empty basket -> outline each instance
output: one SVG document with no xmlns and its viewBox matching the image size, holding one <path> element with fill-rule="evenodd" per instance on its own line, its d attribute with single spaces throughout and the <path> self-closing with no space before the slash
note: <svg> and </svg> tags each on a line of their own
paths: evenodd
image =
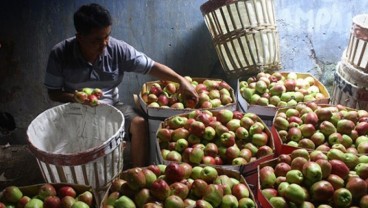
<svg viewBox="0 0 368 208">
<path fill-rule="evenodd" d="M 209 0 L 200 7 L 203 15 L 205 23 L 210 33 L 218 56 L 224 71 L 230 77 L 238 77 L 244 75 L 255 74 L 261 71 L 274 71 L 280 69 L 279 37 L 275 22 L 274 7 L 273 0 Z"/>
<path fill-rule="evenodd" d="M 118 176 L 123 167 L 123 151 L 122 147 L 124 134 L 124 117 L 122 113 L 113 106 L 102 104 L 96 107 L 92 107 L 75 103 L 68 103 L 54 107 L 43 112 L 34 119 L 29 126 L 27 131 L 30 151 L 35 155 L 42 173 L 46 181 L 52 183 L 68 183 L 81 184 L 91 186 L 97 193 L 107 188 L 112 179 Z"/>
</svg>

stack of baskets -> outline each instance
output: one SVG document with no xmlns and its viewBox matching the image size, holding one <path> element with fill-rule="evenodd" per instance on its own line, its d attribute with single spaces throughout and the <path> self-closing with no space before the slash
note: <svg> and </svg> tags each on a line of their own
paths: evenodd
<svg viewBox="0 0 368 208">
<path fill-rule="evenodd" d="M 359 109 L 368 109 L 368 89 L 367 91 L 368 84 L 366 81 L 368 77 L 368 52 L 367 48 L 368 36 L 368 14 L 362 14 L 354 17 L 349 41 L 347 48 L 344 52 L 342 57 L 336 68 L 334 86 L 332 98 L 332 104 L 340 104 Z"/>
</svg>

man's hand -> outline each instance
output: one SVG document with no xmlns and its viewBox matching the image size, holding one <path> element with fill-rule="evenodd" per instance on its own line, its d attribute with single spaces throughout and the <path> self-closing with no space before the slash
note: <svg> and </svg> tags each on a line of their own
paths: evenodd
<svg viewBox="0 0 368 208">
<path fill-rule="evenodd" d="M 189 100 L 195 101 L 194 106 L 198 103 L 199 99 L 199 97 L 195 89 L 188 80 L 178 74 L 170 68 L 162 64 L 155 62 L 149 74 L 160 79 L 161 80 L 167 80 L 179 83 L 180 84 L 180 88 L 179 90 L 182 95 L 182 97 L 184 101 Z"/>
<path fill-rule="evenodd" d="M 186 106 L 193 108 L 198 104 L 199 98 L 198 94 L 193 86 L 187 79 L 183 78 L 182 77 L 180 84 L 179 82 L 180 86 L 179 91 L 181 92 L 182 96 L 183 99 L 186 104 Z M 195 103 L 190 103 L 193 102 Z"/>
</svg>

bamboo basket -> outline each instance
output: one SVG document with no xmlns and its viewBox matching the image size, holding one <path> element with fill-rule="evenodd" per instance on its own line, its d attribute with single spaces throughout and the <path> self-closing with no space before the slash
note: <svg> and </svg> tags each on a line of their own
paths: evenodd
<svg viewBox="0 0 368 208">
<path fill-rule="evenodd" d="M 368 110 L 368 91 L 366 87 L 357 85 L 354 83 L 361 83 L 359 82 L 351 83 L 355 80 L 351 77 L 356 76 L 347 64 L 343 62 L 339 62 L 336 69 L 334 76 L 333 93 L 332 92 L 331 103 L 334 105 L 341 104 L 351 108 Z"/>
<path fill-rule="evenodd" d="M 353 20 L 349 41 L 346 53 L 346 57 L 348 62 L 349 63 L 356 68 L 366 73 L 368 73 L 368 50 L 367 46 L 368 38 L 368 14 L 361 14 L 354 17 Z"/>
<path fill-rule="evenodd" d="M 225 73 L 230 77 L 238 77 L 243 75 L 252 74 L 262 71 L 274 71 L 281 68 L 280 63 L 279 35 L 276 27 L 274 11 L 274 4 L 273 0 L 209 0 L 200 7 L 206 25 L 209 31 L 219 59 Z"/>
</svg>

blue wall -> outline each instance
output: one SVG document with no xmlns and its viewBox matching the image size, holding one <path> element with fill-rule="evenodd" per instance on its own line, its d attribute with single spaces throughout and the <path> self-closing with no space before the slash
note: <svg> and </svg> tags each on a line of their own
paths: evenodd
<svg viewBox="0 0 368 208">
<path fill-rule="evenodd" d="M 46 109 L 56 104 L 49 101 L 42 83 L 49 51 L 54 44 L 66 38 L 74 35 L 72 16 L 75 10 L 81 5 L 93 1 L 49 0 L 14 0 L 1 2 L 0 11 L 0 70 L 0 109 L 10 112 L 14 115 L 19 126 L 26 128 L 35 117 Z M 129 43 L 159 62 L 166 64 L 181 74 L 200 77 L 213 77 L 225 79 L 235 87 L 236 80 L 228 80 L 222 71 L 208 31 L 205 25 L 199 8 L 206 0 L 114 0 L 96 1 L 105 6 L 111 11 L 114 22 L 112 35 Z M 284 70 L 290 71 L 309 72 L 322 79 L 326 85 L 331 85 L 331 78 L 334 68 L 347 44 L 352 17 L 357 14 L 367 12 L 363 9 L 368 7 L 368 1 L 335 0 L 276 0 L 275 6 L 278 28 L 280 35 L 280 48 Z M 143 83 L 155 78 L 137 74 L 127 74 L 120 88 L 121 96 L 126 103 L 133 104 L 132 93 L 138 93 Z"/>
</svg>

